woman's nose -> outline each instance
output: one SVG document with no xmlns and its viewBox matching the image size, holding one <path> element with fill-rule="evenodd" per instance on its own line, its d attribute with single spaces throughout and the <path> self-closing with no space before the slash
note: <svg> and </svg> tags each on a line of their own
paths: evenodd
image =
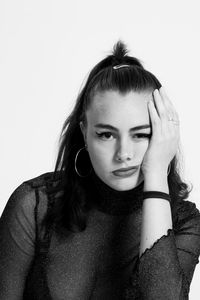
<svg viewBox="0 0 200 300">
<path fill-rule="evenodd" d="M 121 142 L 116 152 L 116 160 L 119 161 L 130 161 L 133 157 L 133 149 L 129 143 L 125 142 Z"/>
</svg>

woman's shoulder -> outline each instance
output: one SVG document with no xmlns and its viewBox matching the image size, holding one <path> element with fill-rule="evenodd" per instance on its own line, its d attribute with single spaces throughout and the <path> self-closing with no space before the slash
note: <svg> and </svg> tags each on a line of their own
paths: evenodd
<svg viewBox="0 0 200 300">
<path fill-rule="evenodd" d="M 47 205 L 49 197 L 48 196 L 48 189 L 53 185 L 55 186 L 59 180 L 61 175 L 59 172 L 55 175 L 54 172 L 47 172 L 41 174 L 37 176 L 24 181 L 15 188 L 7 201 L 6 206 L 4 210 L 4 215 L 6 211 L 7 212 L 14 214 L 22 214 L 28 216 L 33 216 L 34 212 L 37 207 L 45 207 L 41 210 L 44 210 Z"/>
<path fill-rule="evenodd" d="M 28 179 L 27 180 L 23 182 L 23 184 L 27 184 L 33 188 L 33 189 L 38 188 L 44 186 L 51 185 L 55 185 L 62 177 L 62 172 L 60 171 L 56 171 L 58 172 L 49 172 L 43 173 L 35 177 Z"/>
<path fill-rule="evenodd" d="M 178 227 L 182 227 L 185 224 L 197 224 L 197 222 L 200 226 L 200 211 L 197 206 L 196 203 L 190 200 L 186 199 L 185 199 L 177 202 L 174 213 L 176 217 L 176 224 Z"/>
<path fill-rule="evenodd" d="M 46 172 L 34 177 L 24 181 L 16 190 L 21 191 L 21 205 L 26 205 L 30 207 L 34 208 L 35 211 L 43 216 L 45 216 L 44 215 L 51 200 L 52 199 L 56 199 L 57 195 L 60 195 L 60 191 L 59 187 L 59 183 L 62 177 L 62 173 L 60 172 Z M 25 192 L 26 190 L 26 197 L 23 196 L 25 196 L 24 190 Z M 22 199 L 24 198 L 24 202 Z"/>
<path fill-rule="evenodd" d="M 180 216 L 193 215 L 193 216 L 195 215 L 199 215 L 200 213 L 199 209 L 198 208 L 196 203 L 188 199 L 184 199 L 186 200 L 182 200 L 178 202 L 177 206 L 177 210 L 180 215 Z"/>
</svg>

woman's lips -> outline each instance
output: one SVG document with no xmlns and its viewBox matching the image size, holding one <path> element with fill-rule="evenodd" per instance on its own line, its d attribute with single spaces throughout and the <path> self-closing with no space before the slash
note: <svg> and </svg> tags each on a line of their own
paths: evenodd
<svg viewBox="0 0 200 300">
<path fill-rule="evenodd" d="M 133 175 L 138 169 L 138 167 L 131 167 L 127 168 L 123 168 L 116 170 L 112 172 L 115 176 L 120 177 L 128 177 Z"/>
</svg>

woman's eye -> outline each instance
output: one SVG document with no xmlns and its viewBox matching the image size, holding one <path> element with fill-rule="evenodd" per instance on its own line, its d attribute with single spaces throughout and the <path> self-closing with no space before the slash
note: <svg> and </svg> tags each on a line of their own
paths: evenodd
<svg viewBox="0 0 200 300">
<path fill-rule="evenodd" d="M 114 138 L 114 137 L 113 133 L 109 132 L 96 132 L 96 134 L 98 137 L 99 138 L 105 140 L 110 140 Z M 141 139 L 145 138 L 145 139 L 147 138 L 148 140 L 151 136 L 151 134 L 144 134 L 140 133 L 142 134 L 134 134 L 132 137 L 132 138 L 137 139 Z"/>
<path fill-rule="evenodd" d="M 148 138 L 148 140 L 151 136 L 151 134 L 135 134 L 134 136 L 133 134 L 133 139 L 134 137 L 139 138 Z"/>
<path fill-rule="evenodd" d="M 113 138 L 113 134 L 110 132 L 102 132 L 100 133 L 96 132 L 97 136 L 102 139 L 107 140 L 109 140 Z"/>
</svg>

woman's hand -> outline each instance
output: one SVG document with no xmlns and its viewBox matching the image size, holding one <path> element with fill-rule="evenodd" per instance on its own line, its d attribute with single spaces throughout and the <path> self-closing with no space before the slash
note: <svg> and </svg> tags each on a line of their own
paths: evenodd
<svg viewBox="0 0 200 300">
<path fill-rule="evenodd" d="M 152 134 L 147 151 L 146 151 L 141 168 L 144 176 L 154 173 L 162 172 L 167 172 L 168 167 L 171 161 L 174 157 L 177 151 L 179 140 L 180 135 L 179 130 L 179 120 L 178 115 L 170 100 L 169 100 L 163 87 L 158 90 L 154 90 L 153 95 L 154 100 L 149 101 L 148 106 L 150 118 L 152 129 Z"/>
</svg>

